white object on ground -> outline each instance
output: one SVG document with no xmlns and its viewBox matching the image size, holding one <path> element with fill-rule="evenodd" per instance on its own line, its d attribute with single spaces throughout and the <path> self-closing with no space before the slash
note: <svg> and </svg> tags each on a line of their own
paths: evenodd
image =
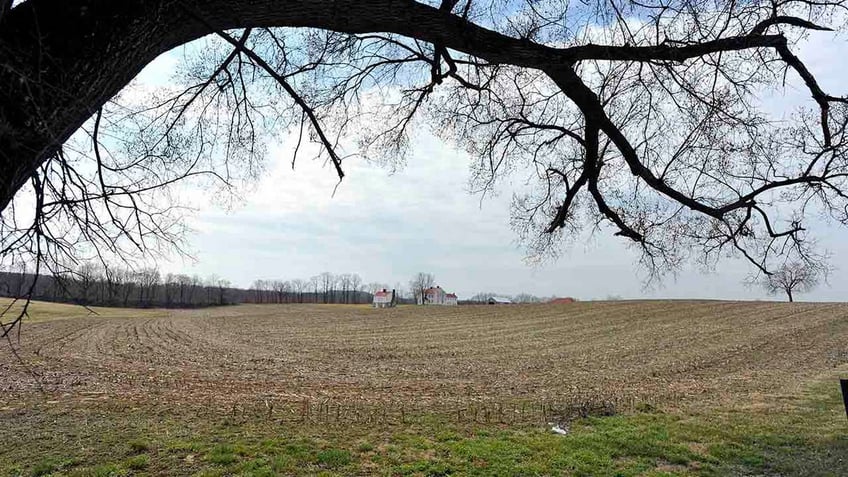
<svg viewBox="0 0 848 477">
<path fill-rule="evenodd" d="M 551 431 L 557 434 L 564 435 L 568 435 L 569 431 L 567 427 L 563 428 L 558 425 L 553 425 L 551 429 Z"/>
</svg>

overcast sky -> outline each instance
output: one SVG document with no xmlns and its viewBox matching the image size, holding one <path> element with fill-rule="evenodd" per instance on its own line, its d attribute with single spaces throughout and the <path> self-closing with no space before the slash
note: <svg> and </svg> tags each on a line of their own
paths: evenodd
<svg viewBox="0 0 848 477">
<path fill-rule="evenodd" d="M 413 151 L 405 167 L 395 172 L 361 161 L 347 161 L 345 178 L 333 197 L 337 177 L 326 165 L 303 158 L 291 169 L 291 138 L 283 135 L 270 149 L 267 175 L 233 207 L 226 208 L 204 199 L 189 220 L 195 232 L 187 239 L 195 260 L 176 259 L 158 264 L 164 271 L 223 276 L 238 286 L 247 287 L 253 280 L 306 278 L 325 271 L 359 273 L 366 282 L 382 282 L 405 287 L 414 272 L 432 272 L 441 286 L 465 299 L 481 290 L 513 295 L 522 291 L 542 296 L 572 296 L 585 300 L 619 296 L 625 298 L 663 298 L 768 299 L 761 290 L 741 285 L 750 269 L 739 260 L 723 260 L 714 273 L 706 273 L 694 264 L 647 290 L 636 264 L 637 254 L 626 247 L 625 241 L 604 231 L 565 250 L 557 261 L 530 266 L 508 223 L 512 184 L 504 184 L 498 196 L 483 198 L 468 193 L 469 157 L 423 132 L 415 139 Z M 799 52 L 829 93 L 848 94 L 848 69 L 844 61 L 845 42 L 818 32 Z M 820 243 L 833 253 L 834 272 L 828 284 L 800 298 L 810 300 L 843 301 L 848 294 L 848 230 L 836 226 L 820 229 Z M 139 76 L 143 85 L 163 84 L 172 73 L 178 53 L 165 54 Z M 800 89 L 791 89 L 785 96 L 768 99 L 770 109 L 785 110 L 807 94 Z"/>
</svg>

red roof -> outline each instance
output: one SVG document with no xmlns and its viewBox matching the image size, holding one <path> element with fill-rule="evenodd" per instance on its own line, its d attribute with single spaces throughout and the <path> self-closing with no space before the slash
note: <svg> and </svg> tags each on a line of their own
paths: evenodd
<svg viewBox="0 0 848 477">
<path fill-rule="evenodd" d="M 556 298 L 549 301 L 548 303 L 553 304 L 565 304 L 574 303 L 576 300 L 573 298 L 569 297 L 566 297 L 562 298 Z"/>
<path fill-rule="evenodd" d="M 457 298 L 457 295 L 453 293 L 448 293 L 447 295 L 446 293 L 446 297 L 451 298 Z"/>
<path fill-rule="evenodd" d="M 377 291 L 374 296 L 379 297 L 383 297 L 388 296 L 388 292 L 386 291 Z"/>
</svg>

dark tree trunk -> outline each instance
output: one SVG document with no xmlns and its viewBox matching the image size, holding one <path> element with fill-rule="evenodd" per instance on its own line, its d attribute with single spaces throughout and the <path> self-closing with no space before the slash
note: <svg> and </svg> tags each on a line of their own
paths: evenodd
<svg viewBox="0 0 848 477">
<path fill-rule="evenodd" d="M 793 298 L 792 291 L 793 290 L 789 289 L 784 290 L 786 291 L 788 298 L 788 300 L 790 303 L 794 301 Z"/>
<path fill-rule="evenodd" d="M 34 173 L 78 128 L 157 56 L 177 46 L 216 31 L 246 27 L 313 27 L 353 33 L 372 32 L 392 32 L 436 43 L 492 61 L 530 67 L 565 63 L 570 59 L 550 48 L 508 37 L 472 24 L 446 12 L 408 0 L 34 0 L 28 0 L 0 17 L 0 181 L 0 211 L 4 210 L 14 195 Z"/>
</svg>

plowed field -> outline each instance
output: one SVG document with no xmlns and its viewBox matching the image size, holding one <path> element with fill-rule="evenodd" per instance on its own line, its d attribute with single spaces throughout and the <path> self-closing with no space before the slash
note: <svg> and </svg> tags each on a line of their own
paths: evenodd
<svg viewBox="0 0 848 477">
<path fill-rule="evenodd" d="M 38 304 L 33 322 L 25 326 L 16 348 L 25 365 L 13 356 L 7 344 L 0 345 L 0 392 L 9 406 L 39 396 L 67 401 L 101 399 L 173 405 L 226 405 L 256 401 L 268 402 L 403 403 L 413 408 L 438 409 L 477 403 L 539 403 L 582 398 L 660 402 L 671 404 L 737 402 L 790 391 L 806 379 L 848 362 L 848 305 L 677 301 L 621 301 L 551 305 L 427 307 L 408 306 L 378 311 L 365 306 L 251 305 L 188 311 L 98 309 L 99 315 L 86 316 L 71 306 Z"/>
</svg>

